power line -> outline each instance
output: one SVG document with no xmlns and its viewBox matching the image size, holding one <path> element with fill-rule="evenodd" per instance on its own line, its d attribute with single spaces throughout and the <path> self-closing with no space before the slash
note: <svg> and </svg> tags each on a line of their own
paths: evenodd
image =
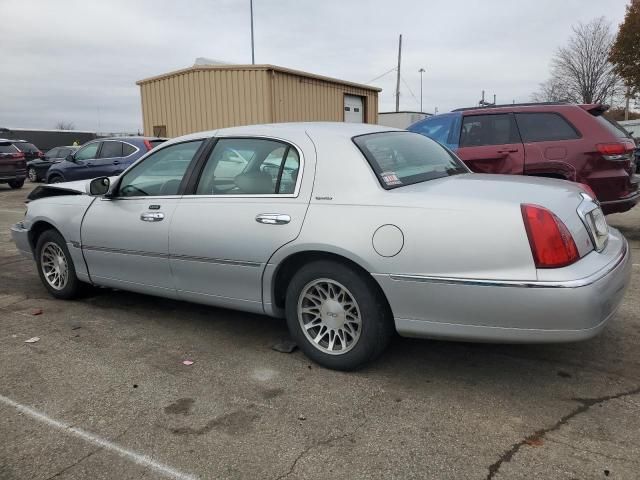
<svg viewBox="0 0 640 480">
<path fill-rule="evenodd" d="M 401 79 L 403 83 L 407 88 L 416 102 L 417 105 L 421 104 L 420 103 L 415 95 L 403 77 L 401 77 Z"/>
<path fill-rule="evenodd" d="M 388 74 L 397 70 L 397 67 L 393 67 L 393 68 L 378 76 L 366 82 L 363 83 L 368 84 L 369 84 L 383 77 Z"/>
</svg>

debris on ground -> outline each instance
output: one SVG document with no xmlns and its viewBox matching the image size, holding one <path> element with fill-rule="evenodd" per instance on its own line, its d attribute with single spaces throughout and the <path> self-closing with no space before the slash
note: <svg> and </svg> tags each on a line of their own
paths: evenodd
<svg viewBox="0 0 640 480">
<path fill-rule="evenodd" d="M 41 315 L 43 313 L 43 309 L 41 308 L 34 308 L 33 310 L 32 308 L 30 313 L 35 316 L 37 315 Z"/>
<path fill-rule="evenodd" d="M 306 421 L 306 416 L 305 416 L 301 414 L 301 415 L 298 416 L 298 420 L 304 421 L 305 419 Z"/>
<path fill-rule="evenodd" d="M 544 443 L 542 439 L 538 438 L 531 438 L 525 440 L 525 443 L 530 446 L 539 447 L 543 445 Z"/>
<path fill-rule="evenodd" d="M 297 348 L 297 344 L 292 340 L 287 337 L 280 340 L 271 346 L 272 349 L 281 353 L 291 353 Z"/>
<path fill-rule="evenodd" d="M 70 329 L 75 330 L 82 328 L 81 326 L 76 326 L 78 325 L 74 326 Z"/>
<path fill-rule="evenodd" d="M 188 360 L 184 360 L 181 362 L 185 365 L 189 366 L 194 364 L 194 361 L 190 360 L 186 359 Z"/>
<path fill-rule="evenodd" d="M 40 339 L 40 337 L 33 337 L 28 339 L 23 343 L 35 343 L 39 341 Z"/>
</svg>

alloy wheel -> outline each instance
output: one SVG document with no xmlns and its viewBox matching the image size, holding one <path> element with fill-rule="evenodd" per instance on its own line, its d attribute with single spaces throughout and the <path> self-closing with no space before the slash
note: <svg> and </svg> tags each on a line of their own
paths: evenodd
<svg viewBox="0 0 640 480">
<path fill-rule="evenodd" d="M 61 247 L 57 244 L 53 242 L 47 242 L 42 249 L 40 258 L 41 268 L 45 279 L 50 286 L 56 290 L 63 290 L 67 284 L 69 273 L 68 263 L 65 255 Z"/>
</svg>

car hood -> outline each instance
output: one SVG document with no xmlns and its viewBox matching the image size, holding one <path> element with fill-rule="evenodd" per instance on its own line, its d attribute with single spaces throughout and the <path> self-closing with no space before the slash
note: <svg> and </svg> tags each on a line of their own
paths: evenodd
<svg viewBox="0 0 640 480">
<path fill-rule="evenodd" d="M 89 185 L 92 179 L 65 182 L 43 185 L 37 187 L 28 195 L 27 199 L 31 201 L 48 197 L 66 195 L 88 195 L 89 189 Z M 112 184 L 117 177 L 109 177 Z"/>
</svg>

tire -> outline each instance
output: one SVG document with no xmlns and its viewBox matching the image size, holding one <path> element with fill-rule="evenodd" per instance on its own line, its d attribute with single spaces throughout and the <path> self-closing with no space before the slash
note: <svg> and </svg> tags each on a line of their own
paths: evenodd
<svg viewBox="0 0 640 480">
<path fill-rule="evenodd" d="M 27 174 L 30 181 L 30 182 L 35 183 L 39 181 L 39 179 L 36 171 L 35 168 L 31 167 L 28 170 Z"/>
<path fill-rule="evenodd" d="M 41 234 L 37 242 L 35 252 L 38 273 L 43 284 L 52 296 L 59 299 L 71 299 L 78 296 L 82 285 L 76 276 L 74 264 L 69 252 L 65 241 L 61 234 L 54 230 L 47 230 Z M 60 282 L 56 285 L 55 278 L 55 274 L 51 271 L 57 268 L 59 272 L 64 264 L 66 267 L 66 280 Z M 47 262 L 43 263 L 48 257 L 52 263 L 47 265 Z M 60 263 L 59 257 L 63 258 L 63 264 Z"/>
<path fill-rule="evenodd" d="M 315 362 L 327 368 L 338 370 L 354 370 L 377 358 L 389 344 L 394 328 L 391 313 L 374 280 L 359 272 L 341 263 L 328 260 L 320 260 L 305 265 L 294 275 L 287 288 L 285 309 L 288 327 L 292 337 L 302 351 Z M 319 338 L 317 343 L 311 337 Z M 311 327 L 307 328 L 303 327 L 303 323 Z"/>
<path fill-rule="evenodd" d="M 13 189 L 17 189 L 22 188 L 24 184 L 24 180 L 12 180 L 8 182 L 9 186 Z"/>
<path fill-rule="evenodd" d="M 47 183 L 49 184 L 60 183 L 64 182 L 64 178 L 62 176 L 53 174 L 49 177 Z"/>
</svg>

